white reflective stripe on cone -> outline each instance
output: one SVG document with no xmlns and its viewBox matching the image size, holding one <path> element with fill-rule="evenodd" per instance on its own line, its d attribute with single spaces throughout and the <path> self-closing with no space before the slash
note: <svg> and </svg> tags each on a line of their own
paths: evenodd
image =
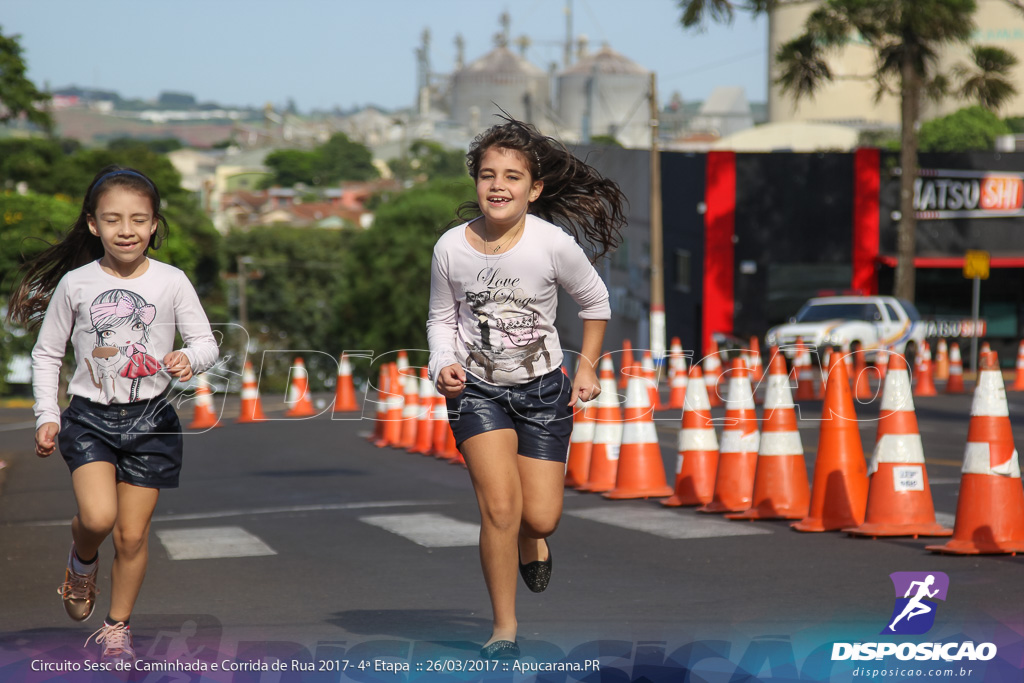
<svg viewBox="0 0 1024 683">
<path fill-rule="evenodd" d="M 1008 406 L 1004 386 L 1001 375 L 994 371 L 982 371 L 973 398 L 970 416 L 985 416 L 1008 417 Z"/>
<path fill-rule="evenodd" d="M 714 428 L 684 428 L 679 431 L 678 440 L 678 451 L 719 451 L 719 446 L 716 434 Z"/>
<path fill-rule="evenodd" d="M 916 464 L 925 462 L 924 458 L 922 441 L 919 434 L 885 434 L 878 441 L 875 446 L 868 470 L 869 475 L 878 470 L 878 464 L 884 463 Z"/>
<path fill-rule="evenodd" d="M 758 453 L 760 434 L 756 431 L 744 434 L 742 430 L 734 429 L 723 430 L 720 453 Z"/>
<path fill-rule="evenodd" d="M 765 432 L 761 433 L 760 447 L 758 451 L 758 456 L 780 456 L 803 455 L 803 448 L 801 438 L 798 431 L 789 431 L 787 432 Z"/>
<path fill-rule="evenodd" d="M 649 421 L 627 422 L 623 427 L 621 445 L 632 444 L 658 444 L 658 439 L 654 423 Z"/>
<path fill-rule="evenodd" d="M 984 474 L 1005 476 L 1019 479 L 1021 475 L 1017 450 L 1015 448 L 1009 460 L 1002 465 L 992 468 L 990 464 L 990 444 L 986 442 L 968 442 L 965 451 L 962 473 Z"/>
</svg>

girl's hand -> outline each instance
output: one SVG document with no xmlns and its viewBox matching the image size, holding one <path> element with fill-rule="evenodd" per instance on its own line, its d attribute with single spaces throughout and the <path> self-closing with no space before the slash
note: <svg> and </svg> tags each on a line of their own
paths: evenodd
<svg viewBox="0 0 1024 683">
<path fill-rule="evenodd" d="M 173 351 L 165 356 L 163 360 L 164 369 L 173 377 L 177 378 L 180 382 L 186 382 L 192 378 L 193 374 L 192 368 L 188 358 L 182 351 Z"/>
<path fill-rule="evenodd" d="M 40 426 L 35 433 L 35 451 L 38 456 L 44 458 L 52 454 L 56 448 L 55 437 L 59 430 L 59 426 L 57 423 L 49 422 Z"/>
<path fill-rule="evenodd" d="M 460 364 L 452 364 L 441 369 L 436 384 L 438 390 L 445 398 L 455 398 L 464 390 L 466 377 L 465 371 Z"/>
<path fill-rule="evenodd" d="M 569 406 L 571 407 L 576 405 L 577 401 L 583 402 L 593 400 L 601 393 L 600 382 L 593 368 L 586 361 L 581 362 L 573 381 L 573 389 Z"/>
</svg>

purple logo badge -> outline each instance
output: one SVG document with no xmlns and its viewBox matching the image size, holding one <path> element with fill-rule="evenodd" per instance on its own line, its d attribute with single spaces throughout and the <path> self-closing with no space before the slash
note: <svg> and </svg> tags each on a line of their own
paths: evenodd
<svg viewBox="0 0 1024 683">
<path fill-rule="evenodd" d="M 949 585 L 949 576 L 941 572 L 895 572 L 889 575 L 893 583 L 896 598 L 893 612 L 888 625 L 881 633 L 886 634 L 919 635 L 928 632 L 934 625 L 937 603 L 933 600 L 941 600 L 945 601 Z"/>
</svg>

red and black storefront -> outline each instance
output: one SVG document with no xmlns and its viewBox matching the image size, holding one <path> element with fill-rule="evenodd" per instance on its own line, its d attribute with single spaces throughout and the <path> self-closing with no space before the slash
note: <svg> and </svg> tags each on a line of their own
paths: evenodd
<svg viewBox="0 0 1024 683">
<path fill-rule="evenodd" d="M 712 332 L 741 337 L 762 336 L 770 326 L 787 320 L 809 297 L 830 294 L 889 294 L 892 290 L 899 216 L 899 154 L 861 148 L 852 153 L 785 153 L 748 154 L 728 152 L 697 154 L 662 153 L 667 335 L 681 337 L 686 348 L 704 350 Z M 966 250 L 983 250 L 991 253 L 991 276 L 982 285 L 982 317 L 988 321 L 988 337 L 1006 352 L 1024 332 L 1024 155 L 990 154 L 921 154 L 915 196 L 918 216 L 915 303 L 926 318 L 967 318 L 971 308 L 971 284 L 961 273 Z"/>
</svg>

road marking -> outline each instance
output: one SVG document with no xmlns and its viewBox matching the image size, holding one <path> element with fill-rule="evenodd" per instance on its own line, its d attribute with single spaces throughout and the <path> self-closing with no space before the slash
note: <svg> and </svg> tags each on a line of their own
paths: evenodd
<svg viewBox="0 0 1024 683">
<path fill-rule="evenodd" d="M 408 539 L 419 545 L 432 548 L 439 547 L 466 547 L 478 545 L 480 527 L 476 524 L 467 523 L 434 513 L 414 513 L 410 514 L 380 515 L 361 517 L 360 521 L 376 526 Z"/>
<path fill-rule="evenodd" d="M 228 510 L 199 513 L 191 513 L 156 515 L 151 520 L 156 523 L 239 517 L 296 513 L 301 512 L 313 512 L 376 508 L 436 505 L 448 504 L 443 501 L 372 501 L 370 502 L 292 506 Z M 70 519 L 15 523 L 8 526 L 52 527 L 59 526 L 70 526 Z"/>
<path fill-rule="evenodd" d="M 260 538 L 237 526 L 191 529 L 177 529 L 157 530 L 156 534 L 167 552 L 171 560 L 184 560 L 249 557 L 276 555 L 275 551 L 263 542 Z"/>
<path fill-rule="evenodd" d="M 616 506 L 566 511 L 567 515 L 587 520 L 606 524 L 626 529 L 645 532 L 660 537 L 672 539 L 687 539 L 769 534 L 772 530 L 747 522 L 739 522 L 727 521 L 718 516 L 708 516 L 696 514 L 681 514 L 675 511 L 654 509 L 626 508 Z"/>
<path fill-rule="evenodd" d="M 957 478 L 941 478 L 929 479 L 929 483 L 932 485 L 949 485 L 958 484 L 962 481 L 959 477 Z"/>
</svg>

